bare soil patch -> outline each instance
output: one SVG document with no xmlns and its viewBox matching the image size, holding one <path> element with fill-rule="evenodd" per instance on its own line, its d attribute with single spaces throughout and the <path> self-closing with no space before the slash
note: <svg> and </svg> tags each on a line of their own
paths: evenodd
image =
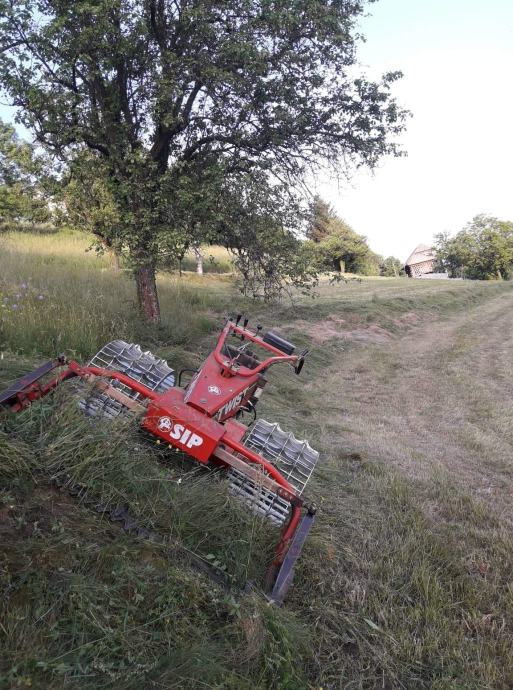
<svg viewBox="0 0 513 690">
<path fill-rule="evenodd" d="M 394 320 L 395 325 L 399 327 L 407 328 L 418 324 L 422 320 L 420 315 L 414 312 L 406 312 L 406 313 L 395 319 Z"/>
<path fill-rule="evenodd" d="M 388 343 L 396 338 L 396 334 L 376 323 L 365 324 L 358 316 L 351 314 L 341 316 L 337 314 L 331 314 L 326 319 L 316 322 L 311 322 L 303 320 L 299 320 L 289 324 L 309 337 L 317 344 L 321 344 L 333 339 L 338 339 L 369 343 Z M 408 312 L 393 320 L 394 325 L 401 329 L 408 329 L 418 324 L 422 320 L 420 316 L 413 312 Z"/>
</svg>

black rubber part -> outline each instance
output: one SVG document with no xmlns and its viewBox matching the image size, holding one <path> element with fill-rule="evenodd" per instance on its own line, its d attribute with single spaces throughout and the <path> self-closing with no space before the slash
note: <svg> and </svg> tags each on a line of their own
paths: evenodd
<svg viewBox="0 0 513 690">
<path fill-rule="evenodd" d="M 263 337 L 263 341 L 269 344 L 283 352 L 283 353 L 288 355 L 292 355 L 295 349 L 294 345 L 271 331 L 267 331 Z"/>
</svg>

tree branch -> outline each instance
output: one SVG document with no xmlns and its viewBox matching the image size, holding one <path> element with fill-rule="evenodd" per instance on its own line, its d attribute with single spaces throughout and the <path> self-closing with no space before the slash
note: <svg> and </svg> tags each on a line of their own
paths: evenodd
<svg viewBox="0 0 513 690">
<path fill-rule="evenodd" d="M 195 102 L 204 85 L 198 80 L 195 84 L 188 97 L 181 113 L 175 112 L 174 115 L 177 122 L 172 127 L 165 127 L 161 121 L 158 123 L 155 134 L 155 140 L 150 152 L 152 160 L 167 164 L 167 160 L 169 153 L 170 143 L 175 136 L 185 130 L 190 121 L 190 115 Z M 178 99 L 181 105 L 182 99 Z"/>
</svg>

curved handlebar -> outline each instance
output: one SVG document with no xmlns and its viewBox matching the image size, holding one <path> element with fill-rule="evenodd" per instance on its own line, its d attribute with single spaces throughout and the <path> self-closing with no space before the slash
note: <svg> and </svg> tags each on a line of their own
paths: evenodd
<svg viewBox="0 0 513 690">
<path fill-rule="evenodd" d="M 297 363 L 300 357 L 296 355 L 286 355 L 277 348 L 266 342 L 259 336 L 244 328 L 228 322 L 221 334 L 214 352 L 214 356 L 218 364 L 224 368 L 230 370 L 232 374 L 236 374 L 244 377 L 248 377 L 259 373 L 273 364 L 280 362 Z M 234 370 L 230 360 L 226 360 L 223 356 L 221 352 L 227 337 L 231 331 L 238 334 L 274 354 L 274 356 L 270 357 L 259 364 L 256 368 L 252 369 L 243 365 L 238 365 L 238 369 Z"/>
</svg>

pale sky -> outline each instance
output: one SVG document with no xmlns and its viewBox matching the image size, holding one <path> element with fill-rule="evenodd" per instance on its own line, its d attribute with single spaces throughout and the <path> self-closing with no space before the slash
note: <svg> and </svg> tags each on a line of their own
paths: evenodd
<svg viewBox="0 0 513 690">
<path fill-rule="evenodd" d="M 368 41 L 360 47 L 360 60 L 372 75 L 397 68 L 404 73 L 403 79 L 395 84 L 394 92 L 399 102 L 413 113 L 401 142 L 408 158 L 385 159 L 374 173 L 361 172 L 354 177 L 351 185 L 319 180 L 317 190 L 355 230 L 367 236 L 373 251 L 405 260 L 418 243 L 431 243 L 434 234 L 443 231 L 458 232 L 474 215 L 485 213 L 513 221 L 513 196 L 511 170 L 513 163 L 513 0 L 381 0 L 369 6 L 370 15 L 361 21 L 361 29 Z"/>
<path fill-rule="evenodd" d="M 434 234 L 445 230 L 456 232 L 476 214 L 485 213 L 513 221 L 513 198 L 510 169 L 513 164 L 513 0 L 381 0 L 368 6 L 369 15 L 361 21 L 361 30 L 368 42 L 360 46 L 359 56 L 369 75 L 374 77 L 385 71 L 400 69 L 405 77 L 394 85 L 394 93 L 401 105 L 412 111 L 413 117 L 400 141 L 409 157 L 383 160 L 374 174 L 361 172 L 342 186 L 325 178 L 317 181 L 317 190 L 356 231 L 367 236 L 374 251 L 404 260 L 418 243 L 431 243 Z M 9 119 L 13 111 L 0 106 L 0 118 Z"/>
</svg>

